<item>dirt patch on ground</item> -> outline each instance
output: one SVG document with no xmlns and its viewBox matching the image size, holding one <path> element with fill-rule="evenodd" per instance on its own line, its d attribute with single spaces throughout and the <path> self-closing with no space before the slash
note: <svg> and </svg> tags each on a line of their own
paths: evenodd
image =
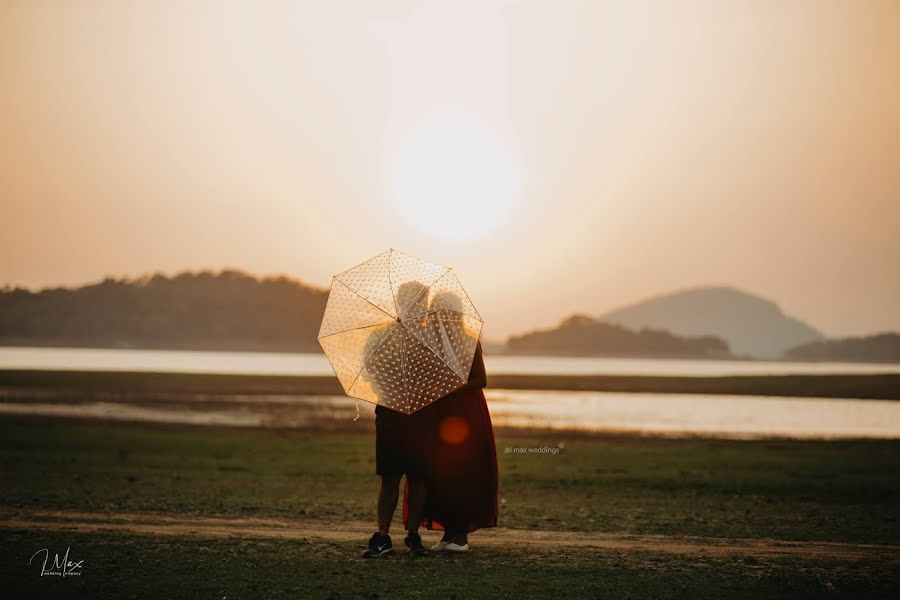
<svg viewBox="0 0 900 600">
<path fill-rule="evenodd" d="M 362 544 L 372 532 L 372 523 L 358 521 L 301 520 L 253 517 L 221 517 L 181 514 L 106 512 L 86 512 L 62 510 L 37 510 L 0 507 L 0 528 L 13 529 L 92 532 L 116 532 L 153 535 L 295 539 L 318 539 L 330 541 L 358 541 Z M 764 539 L 744 539 L 621 534 L 594 532 L 537 531 L 497 528 L 478 532 L 472 536 L 473 546 L 510 546 L 589 548 L 627 552 L 649 552 L 703 556 L 735 555 L 762 558 L 779 556 L 818 559 L 855 560 L 877 559 L 900 564 L 900 546 Z"/>
</svg>

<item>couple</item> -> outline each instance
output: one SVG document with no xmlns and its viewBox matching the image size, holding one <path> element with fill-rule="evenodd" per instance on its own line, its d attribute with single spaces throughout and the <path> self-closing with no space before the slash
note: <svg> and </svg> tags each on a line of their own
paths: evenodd
<svg viewBox="0 0 900 600">
<path fill-rule="evenodd" d="M 405 541 L 411 555 L 419 557 L 428 553 L 418 532 L 420 526 L 444 532 L 441 540 L 430 549 L 433 553 L 468 552 L 468 534 L 480 528 L 496 526 L 498 517 L 498 475 L 493 428 L 482 389 L 487 385 L 480 341 L 476 346 L 467 382 L 412 414 L 395 411 L 379 403 L 375 410 L 376 438 L 376 472 L 382 480 L 377 502 L 377 531 L 370 539 L 363 558 L 382 556 L 394 549 L 389 533 L 392 519 L 399 499 L 401 477 L 406 476 L 403 501 L 403 523 L 407 530 Z M 453 365 L 477 339 L 477 333 L 466 329 L 462 300 L 451 292 L 438 293 L 428 301 L 429 292 L 419 283 L 408 283 L 401 286 L 396 297 L 404 328 L 399 328 L 409 347 L 425 341 L 447 365 Z M 366 376 L 376 393 L 390 385 L 389 375 L 370 374 Z M 422 365 L 405 364 L 405 373 L 421 371 Z M 404 361 L 417 361 L 415 352 L 404 351 Z M 435 380 L 435 386 L 448 384 Z M 378 346 L 370 349 L 377 354 Z"/>
</svg>

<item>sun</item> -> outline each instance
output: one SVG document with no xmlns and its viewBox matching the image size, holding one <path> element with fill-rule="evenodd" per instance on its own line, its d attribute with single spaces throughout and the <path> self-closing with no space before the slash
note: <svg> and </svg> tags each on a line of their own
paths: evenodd
<svg viewBox="0 0 900 600">
<path fill-rule="evenodd" d="M 482 237 L 496 230 L 510 217 L 517 203 L 520 192 L 520 180 L 511 152 L 491 131 L 469 115 L 456 111 L 440 111 L 417 122 L 401 140 L 389 163 L 388 172 L 389 194 L 400 216 L 418 231 L 430 237 L 448 240 L 458 240 Z"/>
</svg>

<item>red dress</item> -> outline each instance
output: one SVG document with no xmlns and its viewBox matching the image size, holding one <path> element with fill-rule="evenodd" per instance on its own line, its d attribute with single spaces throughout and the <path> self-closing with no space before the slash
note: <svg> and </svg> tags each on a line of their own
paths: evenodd
<svg viewBox="0 0 900 600">
<path fill-rule="evenodd" d="M 467 384 L 435 402 L 429 409 L 434 409 L 437 430 L 432 447 L 425 449 L 427 469 L 425 480 L 426 490 L 426 501 L 421 525 L 429 529 L 472 532 L 480 528 L 495 527 L 498 521 L 498 474 L 494 434 L 489 412 L 482 388 L 487 384 L 481 348 L 478 344 Z M 405 488 L 403 502 L 403 523 L 406 528 L 408 519 L 407 488 Z"/>
</svg>

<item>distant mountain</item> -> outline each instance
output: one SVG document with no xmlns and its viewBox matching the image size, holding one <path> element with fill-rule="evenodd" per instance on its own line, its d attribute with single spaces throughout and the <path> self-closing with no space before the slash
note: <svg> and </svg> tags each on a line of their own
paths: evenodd
<svg viewBox="0 0 900 600">
<path fill-rule="evenodd" d="M 678 335 L 687 336 L 712 335 L 726 340 L 733 354 L 764 358 L 781 358 L 786 350 L 801 344 L 823 340 L 824 336 L 808 324 L 785 315 L 775 303 L 760 297 L 728 287 L 709 287 L 682 291 L 649 299 L 602 315 L 599 319 L 633 328 L 647 327 L 666 330 Z"/>
<path fill-rule="evenodd" d="M 854 337 L 809 343 L 790 349 L 786 353 L 787 358 L 802 360 L 818 360 L 860 362 L 900 362 L 900 334 L 892 332 L 863 337 Z"/>
<path fill-rule="evenodd" d="M 676 336 L 668 332 L 649 329 L 633 331 L 625 327 L 600 321 L 584 315 L 573 315 L 554 329 L 540 330 L 509 338 L 506 352 L 519 354 L 570 355 L 584 356 L 684 358 L 722 358 L 730 356 L 727 343 L 713 336 L 706 336 L 689 338 Z"/>
<path fill-rule="evenodd" d="M 328 292 L 285 277 L 257 278 L 238 271 L 227 270 L 220 272 L 186 272 L 170 277 L 158 275 L 136 279 L 107 279 L 99 283 L 76 288 L 58 288 L 32 292 L 21 289 L 0 289 L 0 345 L 46 345 L 59 346 L 234 350 L 320 351 L 316 338 Z"/>
</svg>

